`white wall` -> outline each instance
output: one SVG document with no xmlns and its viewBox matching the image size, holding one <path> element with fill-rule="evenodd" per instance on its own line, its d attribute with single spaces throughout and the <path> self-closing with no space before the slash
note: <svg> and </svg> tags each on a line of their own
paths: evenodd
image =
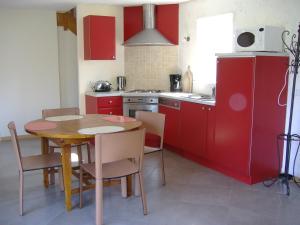
<svg viewBox="0 0 300 225">
<path fill-rule="evenodd" d="M 271 25 L 284 27 L 294 33 L 297 31 L 300 20 L 300 15 L 299 11 L 300 7 L 300 0 L 294 0 L 285 1 L 279 0 L 253 0 L 249 1 L 241 0 L 228 0 L 224 1 L 216 0 L 196 0 L 189 2 L 180 4 L 180 20 L 179 28 L 180 32 L 179 61 L 179 67 L 184 70 L 190 64 L 192 69 L 197 65 L 196 48 L 196 22 L 197 18 L 205 16 L 212 16 L 231 12 L 234 13 L 234 28 L 245 28 L 260 25 Z M 300 134 L 300 108 L 300 96 L 295 96 L 295 103 L 293 125 L 293 133 Z M 300 161 L 298 158 L 296 169 L 296 175 L 300 177 Z M 184 36 L 189 35 L 191 36 L 191 40 L 188 44 L 182 41 Z M 291 158 L 293 160 L 295 153 L 296 145 L 294 143 Z M 298 94 L 300 95 L 300 83 L 298 80 L 297 84 Z M 289 85 L 289 96 L 291 91 L 291 85 Z M 289 112 L 287 112 L 287 121 L 289 116 Z M 206 36 L 210 34 L 202 34 Z M 289 101 L 288 107 L 289 109 L 290 102 Z M 291 168 L 290 166 L 290 172 L 292 172 Z M 292 77 L 290 76 L 290 82 Z"/>
<path fill-rule="evenodd" d="M 41 118 L 41 109 L 48 108 L 59 107 L 60 103 L 59 96 L 58 54 L 57 45 L 56 12 L 52 11 L 24 10 L 16 10 L 0 9 L 0 101 L 1 105 L 0 116 L 0 136 L 9 136 L 7 125 L 8 121 L 15 120 L 19 134 L 25 134 L 24 129 L 24 124 L 29 121 L 34 119 Z"/>
<path fill-rule="evenodd" d="M 124 75 L 124 47 L 122 46 L 123 40 L 123 7 L 119 6 L 114 6 L 91 4 L 83 4 L 77 6 L 77 30 L 78 58 L 78 67 L 79 89 L 79 105 L 81 113 L 85 113 L 85 92 L 89 90 L 89 81 L 108 80 L 113 84 L 113 88 L 116 88 L 116 77 L 120 75 Z M 83 17 L 89 15 L 116 16 L 116 60 L 84 60 L 84 53 L 83 30 Z"/>
<path fill-rule="evenodd" d="M 66 30 L 62 27 L 58 27 L 58 41 L 59 63 L 59 69 L 60 91 L 60 103 L 62 108 L 67 107 L 79 107 L 78 90 L 78 82 L 77 49 L 77 36 L 70 31 Z"/>
</svg>

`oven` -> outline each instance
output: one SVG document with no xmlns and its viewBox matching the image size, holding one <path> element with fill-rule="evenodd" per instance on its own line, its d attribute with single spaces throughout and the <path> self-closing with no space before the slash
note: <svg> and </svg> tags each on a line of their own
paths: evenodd
<svg viewBox="0 0 300 225">
<path fill-rule="evenodd" d="M 141 111 L 158 112 L 158 97 L 144 96 L 135 96 L 133 97 L 123 97 L 123 115 L 131 117 L 135 117 L 136 110 L 137 111 Z"/>
</svg>

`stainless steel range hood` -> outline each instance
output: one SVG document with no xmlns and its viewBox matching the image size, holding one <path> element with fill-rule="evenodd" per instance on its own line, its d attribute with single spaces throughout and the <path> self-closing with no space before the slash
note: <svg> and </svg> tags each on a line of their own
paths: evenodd
<svg viewBox="0 0 300 225">
<path fill-rule="evenodd" d="M 173 45 L 170 41 L 165 38 L 156 28 L 155 30 L 155 5 L 151 4 L 146 4 L 142 6 L 144 7 L 143 8 L 144 30 L 138 33 L 126 41 L 124 43 L 125 46 L 145 46 L 143 45 L 150 46 L 159 46 L 163 45 L 164 46 L 169 46 Z"/>
</svg>

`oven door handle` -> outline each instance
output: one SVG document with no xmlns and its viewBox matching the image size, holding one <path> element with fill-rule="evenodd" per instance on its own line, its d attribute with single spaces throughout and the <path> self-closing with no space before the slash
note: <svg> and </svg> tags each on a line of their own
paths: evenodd
<svg viewBox="0 0 300 225">
<path fill-rule="evenodd" d="M 143 105 L 148 105 L 152 106 L 155 105 L 159 105 L 156 103 L 149 103 L 143 102 L 133 103 L 129 103 L 127 102 L 122 105 L 124 106 L 129 106 L 140 105 L 138 106 Z"/>
</svg>

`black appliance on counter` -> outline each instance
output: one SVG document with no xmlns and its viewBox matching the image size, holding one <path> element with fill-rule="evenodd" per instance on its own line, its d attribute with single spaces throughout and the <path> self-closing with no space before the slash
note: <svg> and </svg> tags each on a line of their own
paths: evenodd
<svg viewBox="0 0 300 225">
<path fill-rule="evenodd" d="M 182 92 L 182 85 L 181 81 L 182 77 L 180 74 L 170 74 L 170 91 L 173 92 Z"/>
</svg>

